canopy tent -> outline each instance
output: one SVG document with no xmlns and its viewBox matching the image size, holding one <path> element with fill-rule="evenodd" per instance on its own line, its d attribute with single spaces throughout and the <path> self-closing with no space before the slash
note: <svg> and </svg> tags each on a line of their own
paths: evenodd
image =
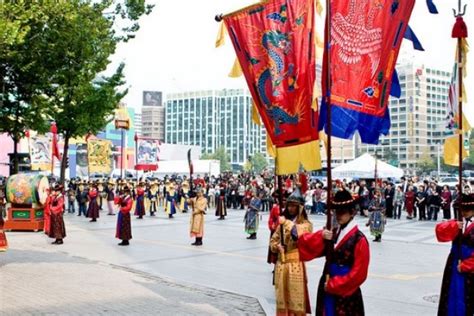
<svg viewBox="0 0 474 316">
<path fill-rule="evenodd" d="M 332 174 L 334 178 L 340 178 L 338 179 L 347 178 L 374 178 L 376 163 L 376 159 L 367 153 L 366 153 L 351 161 L 337 167 L 332 170 Z M 393 166 L 384 162 L 377 158 L 377 178 L 395 178 L 399 179 L 403 176 L 404 172 L 402 169 Z"/>
</svg>

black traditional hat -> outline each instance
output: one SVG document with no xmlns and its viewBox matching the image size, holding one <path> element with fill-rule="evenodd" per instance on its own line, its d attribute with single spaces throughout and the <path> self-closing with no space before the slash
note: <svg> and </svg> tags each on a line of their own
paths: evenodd
<svg viewBox="0 0 474 316">
<path fill-rule="evenodd" d="M 354 206 L 354 202 L 355 202 L 351 194 L 351 193 L 344 189 L 337 192 L 334 196 L 334 198 L 331 204 L 333 209 L 337 211 L 342 211 L 353 212 Z"/>
<path fill-rule="evenodd" d="M 459 202 L 461 202 L 462 208 L 462 210 L 469 211 L 474 210 L 474 194 L 465 194 L 463 193 L 460 198 L 460 200 L 458 199 L 454 202 L 453 207 L 457 209 L 459 208 Z"/>
<path fill-rule="evenodd" d="M 128 186 L 124 186 L 122 189 L 124 193 L 128 193 L 126 192 L 130 193 L 131 191 L 129 187 Z"/>
<path fill-rule="evenodd" d="M 61 184 L 57 184 L 53 187 L 53 191 L 61 191 L 63 190 L 63 186 Z"/>
</svg>

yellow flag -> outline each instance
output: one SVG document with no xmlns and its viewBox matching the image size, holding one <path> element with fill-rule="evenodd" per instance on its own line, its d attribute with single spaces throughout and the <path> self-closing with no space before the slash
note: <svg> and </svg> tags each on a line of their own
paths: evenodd
<svg viewBox="0 0 474 316">
<path fill-rule="evenodd" d="M 234 62 L 233 66 L 229 74 L 229 77 L 234 78 L 236 78 L 242 76 L 242 70 L 239 62 L 237 58 L 236 58 Z"/>
<path fill-rule="evenodd" d="M 267 151 L 268 155 L 274 158 L 276 157 L 276 152 L 275 147 L 274 147 L 270 137 L 267 131 L 266 138 L 266 143 Z"/>
<path fill-rule="evenodd" d="M 225 42 L 225 34 L 226 30 L 225 25 L 223 22 L 220 22 L 220 24 L 217 37 L 216 40 L 215 46 L 216 48 L 222 46 Z"/>
<path fill-rule="evenodd" d="M 252 100 L 252 107 L 251 112 L 252 116 L 252 120 L 255 124 L 260 126 L 261 124 L 260 117 L 258 111 L 254 102 Z M 266 138 L 269 139 L 269 137 Z"/>
<path fill-rule="evenodd" d="M 449 137 L 445 140 L 444 147 L 444 163 L 448 165 L 454 166 L 458 166 L 459 164 L 459 139 L 458 135 L 457 135 Z M 469 155 L 468 151 L 464 149 L 464 145 L 462 155 L 463 159 L 469 156 Z"/>
</svg>

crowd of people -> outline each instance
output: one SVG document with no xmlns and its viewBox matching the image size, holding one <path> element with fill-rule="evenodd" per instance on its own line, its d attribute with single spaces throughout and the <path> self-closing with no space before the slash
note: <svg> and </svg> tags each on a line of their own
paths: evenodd
<svg viewBox="0 0 474 316">
<path fill-rule="evenodd" d="M 44 206 L 45 220 L 44 232 L 58 245 L 62 244 L 66 234 L 63 212 L 76 213 L 95 222 L 99 219 L 101 212 L 106 210 L 108 216 L 117 216 L 116 238 L 121 240 L 119 246 L 128 246 L 132 237 L 131 214 L 141 221 L 146 216 L 154 217 L 156 212 L 163 210 L 171 221 L 177 212 L 190 213 L 189 235 L 194 239 L 193 246 L 203 246 L 205 216 L 212 208 L 218 220 L 225 220 L 229 209 L 245 209 L 244 228 L 249 240 L 256 240 L 262 212 L 269 212 L 268 221 L 270 236 L 267 262 L 274 265 L 274 280 L 277 315 L 304 315 L 311 312 L 308 294 L 305 262 L 326 255 L 326 262 L 319 285 L 316 307 L 316 315 L 364 315 L 364 309 L 361 286 L 367 278 L 370 259 L 370 248 L 366 238 L 354 220 L 355 216 L 367 217 L 366 224 L 375 238 L 373 242 L 381 242 L 387 219 L 428 220 L 436 221 L 441 218 L 438 214 L 442 209 L 442 221 L 436 225 L 436 236 L 440 242 L 452 242 L 453 246 L 446 266 L 439 309 L 449 316 L 453 310 L 466 311 L 466 315 L 471 315 L 474 310 L 472 301 L 474 268 L 474 227 L 472 220 L 474 213 L 474 197 L 467 182 L 463 184 L 463 194 L 459 195 L 459 190 L 440 185 L 434 180 L 426 180 L 419 182 L 412 178 L 403 178 L 397 183 L 388 180 L 336 180 L 332 185 L 331 213 L 333 218 L 332 225 L 314 232 L 309 214 L 319 215 L 327 213 L 327 188 L 324 183 L 305 174 L 277 178 L 269 174 L 254 175 L 224 173 L 217 177 L 166 177 L 161 180 L 143 180 L 134 182 L 121 180 L 86 181 L 72 178 L 64 187 L 59 184 L 54 184 Z M 462 221 L 454 219 L 458 206 L 462 205 Z M 462 306 L 452 307 L 450 302 L 455 299 L 462 301 Z M 277 190 L 277 183 L 281 184 L 282 190 Z"/>
</svg>

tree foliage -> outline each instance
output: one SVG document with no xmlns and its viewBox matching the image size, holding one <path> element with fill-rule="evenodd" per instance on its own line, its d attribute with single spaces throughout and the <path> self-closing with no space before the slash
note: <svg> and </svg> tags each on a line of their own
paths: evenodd
<svg viewBox="0 0 474 316">
<path fill-rule="evenodd" d="M 121 91 L 120 87 L 124 84 L 122 63 L 111 77 L 100 76 L 110 63 L 109 57 L 114 54 L 118 43 L 129 41 L 139 29 L 138 19 L 143 15 L 151 12 L 152 6 L 146 4 L 144 0 L 125 0 L 121 1 L 105 0 L 97 1 L 72 0 L 44 2 L 40 5 L 30 2 L 10 2 L 0 12 L 0 26 L 4 25 L 13 31 L 14 37 L 0 30 L 0 48 L 2 43 L 8 44 L 0 56 L 0 79 L 4 88 L 2 92 L 3 110 L 0 114 L 0 120 L 8 119 L 12 122 L 1 129 L 18 138 L 25 129 L 45 130 L 51 121 L 56 121 L 59 133 L 63 134 L 65 142 L 63 151 L 64 155 L 61 167 L 61 180 L 63 180 L 70 137 L 83 136 L 88 133 L 96 133 L 103 129 L 110 120 L 114 110 L 127 91 Z"/>
<path fill-rule="evenodd" d="M 423 173 L 428 173 L 436 169 L 436 165 L 435 160 L 431 156 L 428 151 L 429 150 L 425 150 L 417 163 L 417 168 Z"/>
<path fill-rule="evenodd" d="M 251 161 L 253 171 L 257 173 L 260 173 L 267 167 L 268 163 L 265 157 L 262 153 L 257 153 L 252 156 Z"/>
<path fill-rule="evenodd" d="M 230 171 L 231 169 L 230 161 L 230 157 L 224 147 L 219 147 L 214 153 L 210 154 L 203 154 L 200 159 L 210 159 L 219 160 L 220 162 L 220 170 L 221 172 Z"/>
</svg>

